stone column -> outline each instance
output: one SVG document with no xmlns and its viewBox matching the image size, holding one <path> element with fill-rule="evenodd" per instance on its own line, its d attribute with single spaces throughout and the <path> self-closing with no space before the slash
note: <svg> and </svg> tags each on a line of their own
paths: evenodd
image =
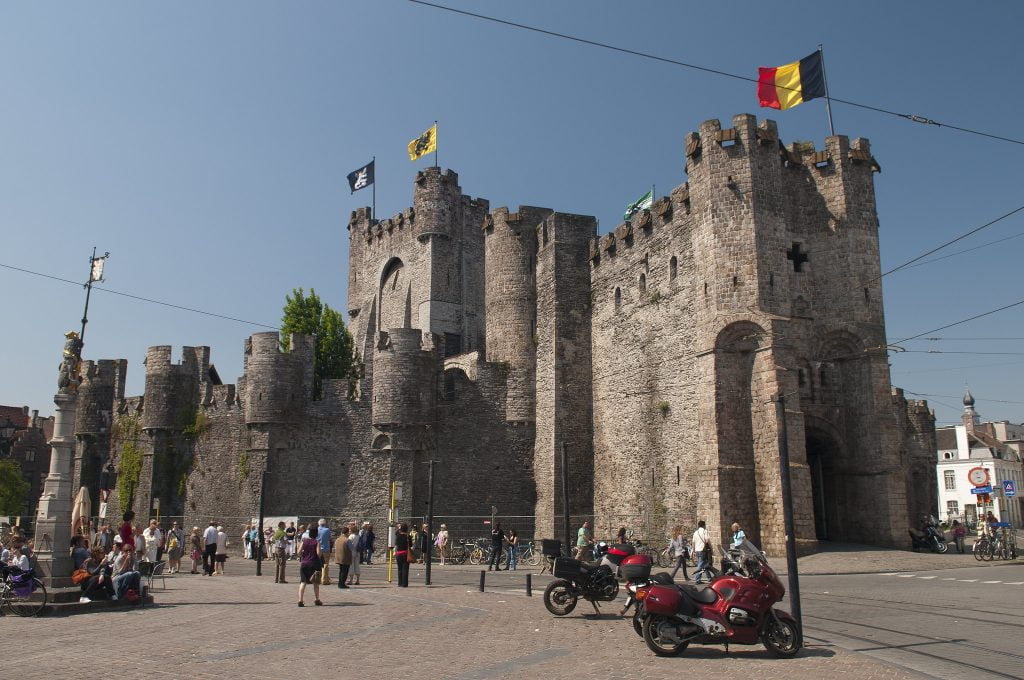
<svg viewBox="0 0 1024 680">
<path fill-rule="evenodd" d="M 75 428 L 77 396 L 74 392 L 58 392 L 54 398 L 56 408 L 53 438 L 50 442 L 51 448 L 50 469 L 45 481 L 36 516 L 35 529 L 35 553 L 41 574 L 51 586 L 69 585 L 72 563 L 70 555 L 71 522 L 73 497 L 72 490 L 72 467 L 75 445 Z"/>
</svg>

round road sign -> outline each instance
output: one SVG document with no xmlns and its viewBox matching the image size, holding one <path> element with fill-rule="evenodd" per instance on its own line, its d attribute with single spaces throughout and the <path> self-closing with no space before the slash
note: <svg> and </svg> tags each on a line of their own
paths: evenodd
<svg viewBox="0 0 1024 680">
<path fill-rule="evenodd" d="M 974 486 L 978 487 L 987 485 L 989 482 L 989 473 L 987 469 L 983 467 L 974 467 L 969 470 L 967 474 L 969 480 Z"/>
</svg>

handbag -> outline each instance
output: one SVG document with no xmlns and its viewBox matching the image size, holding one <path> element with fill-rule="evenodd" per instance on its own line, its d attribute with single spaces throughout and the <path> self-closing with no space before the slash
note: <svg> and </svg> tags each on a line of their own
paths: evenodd
<svg viewBox="0 0 1024 680">
<path fill-rule="evenodd" d="M 76 570 L 72 573 L 71 579 L 73 584 L 79 585 L 90 578 L 89 572 L 85 568 L 81 568 Z"/>
</svg>

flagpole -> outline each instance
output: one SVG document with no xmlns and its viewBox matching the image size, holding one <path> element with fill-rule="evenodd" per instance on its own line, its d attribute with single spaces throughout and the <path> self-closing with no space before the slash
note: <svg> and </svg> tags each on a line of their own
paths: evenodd
<svg viewBox="0 0 1024 680">
<path fill-rule="evenodd" d="M 375 169 L 375 156 L 373 156 L 371 163 L 374 167 L 374 181 L 372 187 L 372 200 L 371 221 L 371 225 L 375 220 L 376 194 Z"/>
<path fill-rule="evenodd" d="M 435 166 L 440 170 L 438 158 L 437 139 L 437 121 L 436 119 L 434 125 L 435 131 L 434 135 L 435 155 Z"/>
<path fill-rule="evenodd" d="M 835 133 L 829 97 L 826 72 L 823 51 L 823 46 L 819 42 L 818 49 L 822 65 L 822 73 L 825 92 L 826 106 L 830 129 L 830 135 L 834 136 Z"/>
</svg>

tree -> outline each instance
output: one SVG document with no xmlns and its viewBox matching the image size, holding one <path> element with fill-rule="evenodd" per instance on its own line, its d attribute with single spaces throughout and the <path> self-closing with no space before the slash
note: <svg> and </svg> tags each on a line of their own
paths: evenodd
<svg viewBox="0 0 1024 680">
<path fill-rule="evenodd" d="M 283 349 L 287 350 L 287 336 L 291 333 L 313 335 L 315 343 L 314 381 L 314 398 L 321 398 L 324 379 L 357 378 L 359 374 L 352 336 L 344 324 L 341 314 L 322 302 L 313 288 L 307 296 L 301 287 L 287 295 L 283 312 L 281 332 Z"/>
<path fill-rule="evenodd" d="M 21 467 L 17 461 L 11 460 L 1 460 L 0 465 L 0 514 L 11 515 L 21 514 L 30 486 L 29 482 L 23 479 Z"/>
</svg>

